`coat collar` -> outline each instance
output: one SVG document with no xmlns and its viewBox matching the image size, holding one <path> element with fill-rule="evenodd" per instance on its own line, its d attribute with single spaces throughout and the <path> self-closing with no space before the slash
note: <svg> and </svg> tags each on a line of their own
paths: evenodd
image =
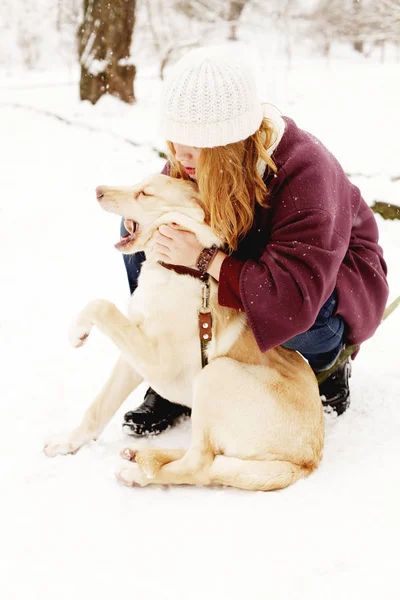
<svg viewBox="0 0 400 600">
<path fill-rule="evenodd" d="M 263 117 L 268 119 L 272 122 L 276 137 L 274 142 L 267 150 L 268 155 L 271 156 L 274 152 L 278 146 L 282 138 L 285 131 L 285 122 L 280 112 L 274 105 L 267 103 L 263 103 Z M 262 178 L 263 176 L 267 165 L 266 165 L 265 161 L 260 158 L 257 164 L 257 171 Z"/>
</svg>

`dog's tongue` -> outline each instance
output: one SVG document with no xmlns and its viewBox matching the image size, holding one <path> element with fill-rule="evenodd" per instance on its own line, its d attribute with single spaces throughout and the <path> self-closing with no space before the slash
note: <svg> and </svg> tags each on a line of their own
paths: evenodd
<svg viewBox="0 0 400 600">
<path fill-rule="evenodd" d="M 114 244 L 114 246 L 116 249 L 120 249 L 124 247 L 127 243 L 133 239 L 133 235 L 129 234 L 127 234 L 123 236 L 122 235 L 120 241 Z"/>
</svg>

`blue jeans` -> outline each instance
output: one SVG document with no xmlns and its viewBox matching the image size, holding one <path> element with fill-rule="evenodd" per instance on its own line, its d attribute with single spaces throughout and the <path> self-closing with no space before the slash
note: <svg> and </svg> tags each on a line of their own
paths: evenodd
<svg viewBox="0 0 400 600">
<path fill-rule="evenodd" d="M 316 372 L 330 368 L 334 363 L 339 355 L 344 344 L 344 321 L 338 316 L 334 316 L 334 312 L 337 305 L 337 293 L 335 289 L 322 306 L 313 325 L 306 331 L 295 336 L 282 344 L 283 347 L 298 351 L 307 359 L 314 371 Z"/>
<path fill-rule="evenodd" d="M 339 317 L 333 315 L 337 304 L 337 294 L 335 289 L 320 309 L 315 322 L 310 329 L 293 337 L 282 344 L 283 347 L 298 351 L 307 359 L 314 371 L 320 371 L 328 368 L 334 363 L 340 352 L 344 343 L 344 321 Z M 123 256 L 127 273 L 131 294 L 135 291 L 142 263 L 145 259 L 145 255 L 142 251 L 137 253 Z M 122 236 L 126 233 L 123 224 L 121 228 Z"/>
<path fill-rule="evenodd" d="M 141 270 L 141 266 L 145 259 L 145 252 L 138 252 L 136 253 L 127 255 L 123 254 L 123 258 L 126 270 L 131 294 L 136 290 L 138 283 L 138 278 Z M 120 233 L 121 237 L 127 234 L 128 232 L 124 226 L 124 219 L 122 219 L 120 229 Z"/>
</svg>

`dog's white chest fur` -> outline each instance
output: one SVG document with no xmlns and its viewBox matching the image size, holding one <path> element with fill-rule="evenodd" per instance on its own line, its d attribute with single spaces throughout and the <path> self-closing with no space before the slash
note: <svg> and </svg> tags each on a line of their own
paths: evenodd
<svg viewBox="0 0 400 600">
<path fill-rule="evenodd" d="M 198 312 L 201 306 L 201 282 L 193 277 L 177 274 L 159 265 L 145 261 L 142 267 L 138 286 L 131 298 L 128 313 L 129 319 L 138 323 L 146 338 L 154 341 L 154 347 L 158 349 L 154 353 L 154 361 L 147 356 L 140 367 L 142 375 L 157 392 L 171 400 L 190 406 L 193 379 L 201 370 L 201 353 L 198 320 Z"/>
</svg>

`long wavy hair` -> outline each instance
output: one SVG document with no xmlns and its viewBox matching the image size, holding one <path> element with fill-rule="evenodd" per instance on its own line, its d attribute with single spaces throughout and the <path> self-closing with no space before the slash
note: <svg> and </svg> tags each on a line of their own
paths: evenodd
<svg viewBox="0 0 400 600">
<path fill-rule="evenodd" d="M 276 140 L 276 133 L 270 120 L 265 117 L 258 130 L 252 135 L 242 141 L 218 147 L 202 149 L 196 171 L 196 178 L 202 200 L 206 221 L 217 235 L 221 237 L 226 244 L 225 250 L 229 252 L 236 250 L 240 241 L 251 228 L 254 219 L 255 203 L 265 207 L 269 207 L 268 198 L 269 192 L 263 179 L 258 172 L 257 163 L 260 158 L 265 162 L 270 172 L 277 172 L 277 167 L 269 155 L 268 150 Z M 176 158 L 173 143 L 167 142 L 170 167 L 170 176 L 185 179 L 191 179 Z"/>
</svg>

